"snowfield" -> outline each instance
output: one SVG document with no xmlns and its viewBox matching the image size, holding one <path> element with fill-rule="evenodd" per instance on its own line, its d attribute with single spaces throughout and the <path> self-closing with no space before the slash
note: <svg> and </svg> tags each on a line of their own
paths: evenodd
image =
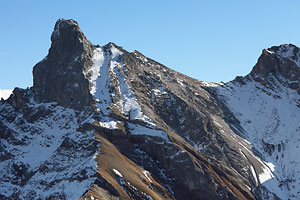
<svg viewBox="0 0 300 200">
<path fill-rule="evenodd" d="M 237 82 L 231 82 L 214 86 L 219 96 L 231 110 L 239 121 L 245 132 L 241 134 L 245 135 L 244 136 L 261 155 L 261 158 L 266 166 L 259 174 L 254 166 L 250 166 L 251 170 L 255 179 L 262 185 L 282 199 L 300 199 L 300 159 L 299 155 L 300 147 L 300 108 L 297 106 L 300 98 L 296 91 L 288 88 L 277 82 L 274 83 L 274 89 L 268 89 L 259 83 L 252 80 L 248 80 L 243 85 Z"/>
</svg>

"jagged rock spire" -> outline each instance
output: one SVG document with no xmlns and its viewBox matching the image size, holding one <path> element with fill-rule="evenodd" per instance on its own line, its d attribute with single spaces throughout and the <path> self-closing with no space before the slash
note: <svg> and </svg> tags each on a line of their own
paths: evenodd
<svg viewBox="0 0 300 200">
<path fill-rule="evenodd" d="M 82 53 L 82 51 L 88 51 L 87 47 L 88 48 L 92 46 L 92 45 L 87 39 L 79 27 L 77 22 L 71 19 L 70 20 L 60 19 L 56 22 L 51 38 L 52 44 L 50 49 L 49 52 L 51 57 L 52 53 L 57 54 L 65 56 L 71 55 L 72 56 Z"/>
<path fill-rule="evenodd" d="M 35 94 L 35 100 L 42 102 L 50 102 L 54 101 L 62 105 L 73 108 L 80 109 L 85 106 L 91 105 L 92 99 L 89 90 L 89 82 L 83 72 L 87 70 L 92 64 L 92 59 L 94 46 L 86 38 L 79 27 L 77 21 L 71 20 L 59 19 L 56 23 L 51 38 L 52 43 L 47 56 L 40 62 L 34 66 L 33 73 L 33 87 Z"/>
</svg>

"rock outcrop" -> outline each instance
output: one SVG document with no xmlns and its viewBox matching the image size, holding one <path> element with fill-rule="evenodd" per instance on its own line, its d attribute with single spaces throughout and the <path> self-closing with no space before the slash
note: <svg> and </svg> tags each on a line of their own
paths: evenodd
<svg viewBox="0 0 300 200">
<path fill-rule="evenodd" d="M 56 102 L 60 105 L 70 107 L 70 108 L 81 109 L 85 106 L 92 106 L 92 97 L 89 91 L 89 83 L 87 78 L 84 74 L 92 64 L 92 59 L 94 46 L 86 38 L 80 29 L 76 21 L 60 19 L 56 22 L 51 38 L 52 43 L 47 56 L 40 62 L 34 66 L 33 73 L 33 90 L 35 94 L 34 99 L 39 102 Z"/>
<path fill-rule="evenodd" d="M 288 45 L 275 46 L 268 49 L 263 50 L 262 54 L 250 74 L 253 79 L 263 84 L 267 87 L 271 87 L 274 83 L 275 79 L 289 88 L 296 90 L 300 93 L 300 60 L 300 49 L 294 45 L 290 44 L 286 44 Z"/>
</svg>

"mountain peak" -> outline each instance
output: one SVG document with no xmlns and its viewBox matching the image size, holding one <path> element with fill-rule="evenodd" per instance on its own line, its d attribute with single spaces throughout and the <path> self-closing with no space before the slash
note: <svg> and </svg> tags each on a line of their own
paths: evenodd
<svg viewBox="0 0 300 200">
<path fill-rule="evenodd" d="M 54 30 L 51 36 L 51 40 L 52 44 L 48 54 L 51 54 L 53 50 L 54 51 L 59 53 L 63 55 L 73 54 L 77 52 L 79 52 L 83 50 L 87 50 L 85 49 L 92 46 L 92 44 L 87 39 L 81 30 L 77 22 L 76 21 L 71 19 L 67 20 L 61 18 L 60 17 L 55 24 Z"/>
<path fill-rule="evenodd" d="M 296 46 L 292 44 L 285 44 L 278 46 L 274 46 L 270 48 L 269 47 L 266 51 L 271 54 L 274 54 L 282 58 L 285 58 L 290 60 L 294 62 L 299 68 L 300 66 L 300 49 Z"/>
<path fill-rule="evenodd" d="M 264 85 L 272 85 L 275 79 L 284 85 L 292 89 L 296 89 L 300 93 L 299 87 L 300 87 L 298 83 L 300 79 L 300 49 L 296 46 L 292 44 L 283 44 L 285 45 L 276 46 L 266 49 L 264 49 L 256 64 L 252 70 L 250 74 L 252 78 L 256 81 L 261 83 Z"/>
<path fill-rule="evenodd" d="M 65 30 L 70 29 L 74 29 L 74 31 L 81 33 L 83 33 L 82 32 L 79 27 L 78 24 L 75 20 L 71 19 L 68 20 L 61 18 L 57 20 L 55 24 L 54 30 L 52 34 L 51 39 L 52 42 L 57 39 L 59 39 L 62 35 L 62 34 L 66 33 Z"/>
<path fill-rule="evenodd" d="M 35 99 L 40 102 L 44 101 L 49 102 L 55 101 L 62 105 L 74 108 L 82 108 L 83 106 L 90 105 L 91 99 L 89 92 L 89 83 L 83 73 L 85 71 L 92 65 L 92 61 L 93 51 L 95 48 L 85 36 L 79 27 L 78 23 L 71 19 L 67 20 L 60 18 L 56 23 L 51 38 L 52 43 L 47 56 L 40 62 L 34 66 L 33 73 L 33 88 L 35 92 Z"/>
</svg>

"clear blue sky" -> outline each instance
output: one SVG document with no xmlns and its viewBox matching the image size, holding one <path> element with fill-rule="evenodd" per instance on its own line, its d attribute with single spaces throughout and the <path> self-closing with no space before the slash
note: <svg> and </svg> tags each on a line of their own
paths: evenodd
<svg viewBox="0 0 300 200">
<path fill-rule="evenodd" d="M 254 0 L 250 1 L 234 0 L 212 0 L 208 1 L 196 0 L 192 1 L 174 0 L 160 0 L 144 1 L 138 0 L 90 1 L 60 1 L 56 0 L 48 1 L 33 0 L 21 1 L 10 0 L 0 2 L 0 89 L 11 89 L 15 87 L 20 87 L 24 88 L 32 86 L 32 67 L 47 54 L 50 44 L 50 36 L 57 18 L 75 19 L 89 40 L 94 44 L 103 45 L 111 41 L 123 47 L 129 51 L 137 50 L 149 57 L 173 69 L 198 79 L 208 81 L 231 81 L 235 76 L 248 74 L 256 62 L 263 48 L 286 43 L 292 43 L 300 47 L 300 1 L 292 0 Z"/>
</svg>

